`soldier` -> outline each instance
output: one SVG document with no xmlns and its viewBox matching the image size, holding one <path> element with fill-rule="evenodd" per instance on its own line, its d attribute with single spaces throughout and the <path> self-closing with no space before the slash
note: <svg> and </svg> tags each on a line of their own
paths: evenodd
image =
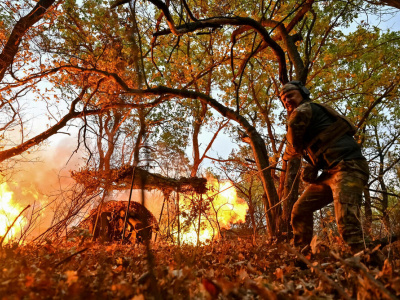
<svg viewBox="0 0 400 300">
<path fill-rule="evenodd" d="M 283 159 L 288 160 L 295 157 L 303 156 L 309 163 L 303 170 L 302 179 L 310 184 L 294 205 L 291 218 L 294 236 L 294 242 L 296 246 L 304 246 L 310 244 L 313 234 L 313 212 L 327 205 L 333 201 L 335 210 L 335 216 L 339 232 L 343 239 L 351 248 L 354 253 L 364 248 L 364 242 L 360 219 L 360 207 L 362 199 L 362 193 L 364 186 L 367 182 L 369 174 L 368 165 L 359 146 L 352 136 L 357 131 L 352 123 L 329 106 L 311 102 L 309 90 L 299 81 L 292 81 L 285 84 L 281 93 L 281 98 L 289 114 L 287 136 L 287 144 Z M 322 170 L 322 174 L 318 177 L 318 172 Z"/>
</svg>

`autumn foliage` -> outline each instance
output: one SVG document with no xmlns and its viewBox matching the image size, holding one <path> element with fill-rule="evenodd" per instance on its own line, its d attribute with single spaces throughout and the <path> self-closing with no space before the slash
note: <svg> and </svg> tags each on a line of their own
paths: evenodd
<svg viewBox="0 0 400 300">
<path fill-rule="evenodd" d="M 1 219 L 0 268 L 0 298 L 5 299 L 80 298 L 152 299 L 275 299 L 356 298 L 361 299 L 396 298 L 400 293 L 400 260 L 398 244 L 353 256 L 339 239 L 332 206 L 326 207 L 315 214 L 315 238 L 309 250 L 295 249 L 288 245 L 291 239 L 290 215 L 294 203 L 306 186 L 300 179 L 302 160 L 281 161 L 285 145 L 286 113 L 279 97 L 281 86 L 290 80 L 300 80 L 310 89 L 313 101 L 328 104 L 351 119 L 358 129 L 355 137 L 362 148 L 370 168 L 370 179 L 364 190 L 361 211 L 364 236 L 380 238 L 400 231 L 400 134 L 399 85 L 400 31 L 380 28 L 382 19 L 398 16 L 399 1 L 339 1 L 147 0 L 57 0 L 1 0 L 0 5 L 0 130 L 1 214 L 10 216 Z M 156 215 L 160 228 L 158 240 L 135 245 L 105 244 L 92 241 L 91 233 L 76 227 L 95 208 L 119 196 L 131 188 L 163 191 Z M 38 159 L 45 144 L 62 133 L 74 137 L 55 150 L 56 160 L 45 168 L 65 168 L 64 161 L 77 160 L 80 169 L 59 177 L 56 171 L 41 174 L 39 165 L 21 181 L 17 175 Z M 35 180 L 47 187 L 51 181 L 59 181 L 60 189 L 43 197 L 33 185 Z M 220 187 L 228 183 L 236 201 L 220 200 Z M 193 245 L 185 245 L 183 235 L 191 233 Z M 222 149 L 230 152 L 222 154 L 215 149 L 223 136 Z M 206 177 L 216 183 L 205 192 Z M 135 200 L 145 205 L 144 192 Z M 226 214 L 227 224 L 217 218 Z M 14 188 L 15 197 L 10 196 L 9 186 Z"/>
<path fill-rule="evenodd" d="M 268 243 L 260 238 L 255 245 L 249 239 L 237 239 L 219 241 L 202 247 L 169 245 L 161 243 L 152 244 L 152 248 L 155 259 L 154 273 L 157 279 L 157 286 L 162 299 L 299 299 L 336 299 L 341 298 L 341 292 L 350 298 L 371 299 L 395 298 L 400 292 L 400 258 L 397 254 L 391 261 L 387 260 L 378 268 L 371 253 L 356 258 L 356 263 L 368 269 L 370 278 L 350 264 L 354 257 L 349 257 L 343 245 L 338 244 L 329 246 L 319 242 L 314 242 L 314 254 L 308 255 L 309 265 L 304 264 L 299 266 L 297 256 L 288 251 L 289 246 L 279 243 Z M 144 245 L 96 244 L 84 242 L 78 236 L 60 244 L 45 244 L 41 246 L 6 247 L 0 251 L 1 258 L 0 293 L 3 299 L 19 299 L 23 298 L 38 299 L 48 298 L 77 299 L 150 299 L 154 297 L 154 292 L 150 287 L 150 278 Z M 340 261 L 332 256 L 330 251 L 345 260 Z"/>
</svg>

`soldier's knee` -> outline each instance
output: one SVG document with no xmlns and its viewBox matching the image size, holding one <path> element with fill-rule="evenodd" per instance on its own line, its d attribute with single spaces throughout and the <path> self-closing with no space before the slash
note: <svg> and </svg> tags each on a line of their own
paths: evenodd
<svg viewBox="0 0 400 300">
<path fill-rule="evenodd" d="M 298 218 L 299 215 L 298 212 L 293 209 L 291 215 L 291 222 L 292 226 L 296 225 Z"/>
<path fill-rule="evenodd" d="M 312 218 L 313 211 L 308 209 L 302 205 L 301 204 L 300 202 L 296 202 L 294 206 L 293 207 L 291 215 L 291 222 L 295 222 L 303 220 L 308 218 Z"/>
<path fill-rule="evenodd" d="M 291 219 L 295 218 L 300 215 L 301 215 L 302 211 L 302 207 L 300 206 L 298 200 L 294 205 L 292 209 L 291 215 Z"/>
</svg>

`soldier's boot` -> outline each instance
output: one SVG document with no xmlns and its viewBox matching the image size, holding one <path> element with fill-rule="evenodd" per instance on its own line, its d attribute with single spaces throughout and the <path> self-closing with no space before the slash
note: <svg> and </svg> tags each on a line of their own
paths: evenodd
<svg viewBox="0 0 400 300">
<path fill-rule="evenodd" d="M 375 249 L 377 246 L 378 248 L 377 249 L 382 249 L 386 246 L 397 241 L 399 236 L 395 235 L 391 235 L 391 236 L 371 241 L 372 240 L 366 239 L 365 241 L 359 243 L 349 244 L 351 248 L 352 253 L 355 254 L 360 252 L 366 249 L 367 248 L 371 250 Z"/>
<path fill-rule="evenodd" d="M 382 250 L 384 247 L 398 240 L 398 237 L 394 235 L 388 237 L 371 241 L 365 241 L 365 246 L 364 243 L 361 245 L 351 245 L 353 255 L 362 257 L 363 262 L 369 265 L 381 268 L 384 266 L 385 256 Z"/>
<path fill-rule="evenodd" d="M 293 245 L 299 253 L 308 258 L 310 257 L 308 257 L 311 252 L 311 250 L 309 238 L 304 236 L 300 234 L 294 234 L 293 237 Z M 299 267 L 302 271 L 308 268 L 307 264 L 302 261 L 301 259 L 297 258 L 296 258 L 294 262 L 295 267 Z"/>
<path fill-rule="evenodd" d="M 299 233 L 294 233 L 293 236 L 293 246 L 299 249 L 300 250 L 309 245 L 312 239 L 312 235 L 308 234 L 304 234 L 301 232 Z"/>
<path fill-rule="evenodd" d="M 378 246 L 380 244 L 379 249 L 383 249 L 386 246 L 397 241 L 398 240 L 398 236 L 396 235 L 390 235 L 390 236 L 380 239 L 372 241 L 368 246 L 371 248 L 374 248 Z"/>
</svg>

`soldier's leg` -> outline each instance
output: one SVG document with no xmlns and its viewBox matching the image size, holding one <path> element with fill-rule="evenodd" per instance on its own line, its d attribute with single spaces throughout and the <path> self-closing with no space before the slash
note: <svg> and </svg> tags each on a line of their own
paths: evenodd
<svg viewBox="0 0 400 300">
<path fill-rule="evenodd" d="M 330 184 L 333 194 L 335 209 L 335 215 L 339 232 L 344 240 L 353 250 L 357 250 L 362 247 L 364 239 L 360 217 L 360 208 L 362 200 L 362 194 L 364 186 L 367 182 L 368 178 L 368 166 L 364 160 L 357 161 L 343 161 L 336 166 L 333 170 L 332 179 Z"/>
<path fill-rule="evenodd" d="M 325 206 L 333 201 L 332 193 L 331 189 L 329 185 L 323 184 L 311 184 L 296 202 L 293 208 L 291 218 L 291 222 L 293 230 L 294 238 L 294 242 L 296 246 L 304 246 L 310 243 L 312 239 L 313 235 L 313 212 Z"/>
</svg>

